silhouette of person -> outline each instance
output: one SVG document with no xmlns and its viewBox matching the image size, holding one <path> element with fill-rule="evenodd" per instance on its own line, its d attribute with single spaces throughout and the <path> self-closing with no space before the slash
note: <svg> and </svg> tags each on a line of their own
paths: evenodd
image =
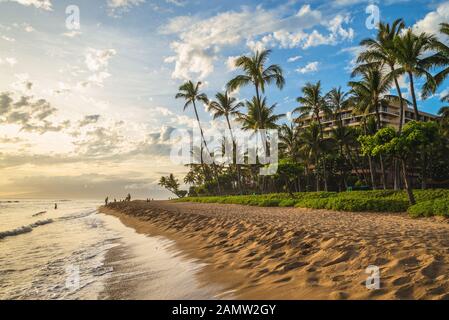
<svg viewBox="0 0 449 320">
<path fill-rule="evenodd" d="M 55 203 L 55 205 L 54 209 L 57 210 L 58 208 L 57 203 Z"/>
</svg>

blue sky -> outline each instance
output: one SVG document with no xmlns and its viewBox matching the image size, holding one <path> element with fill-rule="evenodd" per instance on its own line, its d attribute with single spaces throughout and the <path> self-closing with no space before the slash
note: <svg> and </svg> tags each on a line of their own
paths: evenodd
<svg viewBox="0 0 449 320">
<path fill-rule="evenodd" d="M 0 196 L 40 196 L 58 193 L 62 189 L 71 190 L 66 194 L 80 197 L 107 186 L 108 192 L 119 194 L 130 190 L 138 194 L 154 194 L 156 198 L 167 195 L 157 187 L 157 177 L 168 172 L 183 173 L 186 169 L 170 164 L 167 160 L 168 143 L 166 137 L 172 128 L 187 127 L 194 115 L 190 112 L 182 113 L 183 103 L 174 99 L 178 86 L 187 79 L 203 81 L 205 92 L 210 96 L 223 89 L 225 84 L 237 72 L 231 67 L 234 57 L 262 48 L 273 49 L 269 62 L 281 65 L 286 76 L 286 87 L 281 91 L 271 87 L 266 93 L 270 103 L 278 103 L 279 113 L 286 113 L 296 107 L 295 99 L 306 82 L 322 81 L 325 91 L 337 86 L 345 87 L 360 40 L 375 35 L 376 30 L 365 27 L 370 14 L 365 11 L 372 4 L 379 8 L 382 21 L 391 21 L 400 17 L 418 31 L 437 32 L 439 23 L 449 20 L 449 1 L 401 0 L 373 1 L 355 0 L 319 1 L 217 1 L 181 0 L 96 0 L 92 1 L 38 0 L 0 0 L 0 106 L 5 108 L 0 115 L 0 172 L 5 178 L 0 184 Z M 421 110 L 434 113 L 442 106 L 438 96 L 448 88 L 446 82 L 433 98 L 419 102 Z M 80 13 L 80 30 L 68 30 L 66 7 L 76 4 Z M 201 107 L 201 118 L 205 126 L 215 126 L 207 112 Z M 253 93 L 250 87 L 235 94 L 241 99 L 249 98 Z M 408 94 L 408 82 L 405 78 L 400 80 L 404 91 Z M 4 110 L 9 102 L 9 114 Z"/>
</svg>

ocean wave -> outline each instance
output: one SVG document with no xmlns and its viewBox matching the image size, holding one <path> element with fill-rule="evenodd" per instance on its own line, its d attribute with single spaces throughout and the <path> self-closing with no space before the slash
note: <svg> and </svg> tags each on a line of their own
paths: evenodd
<svg viewBox="0 0 449 320">
<path fill-rule="evenodd" d="M 58 220 L 69 220 L 81 218 L 89 216 L 98 211 L 95 209 L 91 209 L 91 210 L 80 212 L 69 214 L 58 218 Z"/>
<path fill-rule="evenodd" d="M 6 231 L 2 232 L 0 232 L 0 240 L 5 238 L 7 237 L 14 236 L 22 234 L 31 232 L 34 228 L 54 222 L 51 218 L 46 220 L 41 220 L 31 224 L 30 225 L 22 226 L 13 230 Z"/>
</svg>

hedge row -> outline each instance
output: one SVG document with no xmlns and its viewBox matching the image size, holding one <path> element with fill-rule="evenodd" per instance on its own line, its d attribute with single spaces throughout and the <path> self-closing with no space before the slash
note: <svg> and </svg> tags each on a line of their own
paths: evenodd
<svg viewBox="0 0 449 320">
<path fill-rule="evenodd" d="M 340 193 L 332 192 L 309 192 L 295 193 L 293 198 L 287 193 L 256 195 L 230 196 L 198 197 L 180 199 L 177 201 L 188 202 L 235 204 L 255 206 L 268 207 L 299 207 L 317 209 L 324 209 L 340 211 L 361 212 L 408 212 L 414 217 L 437 215 L 448 216 L 449 198 L 449 190 L 443 189 L 438 189 L 434 190 L 416 190 L 414 193 L 418 203 L 416 206 L 410 207 L 406 193 L 403 191 L 385 190 L 363 191 L 344 192 Z"/>
</svg>

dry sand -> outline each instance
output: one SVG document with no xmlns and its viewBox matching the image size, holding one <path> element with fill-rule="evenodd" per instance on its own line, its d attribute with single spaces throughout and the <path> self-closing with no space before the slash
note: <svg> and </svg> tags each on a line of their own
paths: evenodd
<svg viewBox="0 0 449 320">
<path fill-rule="evenodd" d="M 220 282 L 238 298 L 245 299 L 449 299 L 449 225 L 446 220 L 426 219 L 412 219 L 403 214 L 335 212 L 331 211 L 290 208 L 264 208 L 234 205 L 185 203 L 175 203 L 167 201 L 146 202 L 136 201 L 129 203 L 114 203 L 101 211 L 118 216 L 127 225 L 135 228 L 137 232 L 165 236 L 176 241 L 177 245 L 187 254 L 209 264 L 202 274 L 204 281 Z M 364 284 L 368 276 L 365 272 L 370 264 L 380 267 L 380 290 L 368 290 Z"/>
</svg>

